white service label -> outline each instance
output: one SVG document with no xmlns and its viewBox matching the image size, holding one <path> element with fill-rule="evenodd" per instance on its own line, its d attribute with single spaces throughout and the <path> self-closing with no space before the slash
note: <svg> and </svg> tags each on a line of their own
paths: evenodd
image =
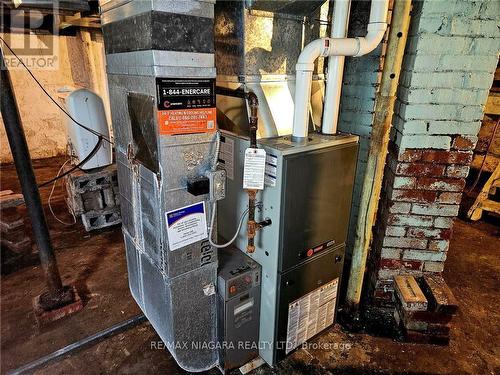
<svg viewBox="0 0 500 375">
<path fill-rule="evenodd" d="M 265 185 L 268 186 L 272 187 L 276 186 L 277 172 L 277 166 L 278 160 L 277 156 L 270 154 L 269 153 L 266 157 L 265 178 Z"/>
<path fill-rule="evenodd" d="M 261 149 L 251 148 L 247 148 L 245 151 L 244 169 L 243 182 L 243 189 L 262 190 L 264 187 L 264 182 L 266 162 L 266 154 L 265 150 Z"/>
<path fill-rule="evenodd" d="M 183 207 L 172 211 L 166 212 L 167 230 L 169 246 L 171 251 L 178 249 L 206 238 L 208 237 L 205 210 L 205 202 L 200 202 L 195 204 Z"/>
<path fill-rule="evenodd" d="M 306 341 L 332 324 L 334 320 L 335 309 L 338 286 L 339 279 L 337 278 L 332 281 L 296 300 L 289 304 L 286 349 L 287 354 Z"/>
<path fill-rule="evenodd" d="M 221 162 L 221 168 L 225 170 L 227 178 L 234 180 L 234 145 L 235 143 L 233 139 L 221 135 L 221 144 L 218 158 Z"/>
</svg>

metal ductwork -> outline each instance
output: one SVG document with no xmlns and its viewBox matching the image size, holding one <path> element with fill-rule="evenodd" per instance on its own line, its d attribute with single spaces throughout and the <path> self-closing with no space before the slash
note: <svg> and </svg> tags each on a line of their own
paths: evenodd
<svg viewBox="0 0 500 375">
<path fill-rule="evenodd" d="M 322 1 L 221 1 L 215 3 L 215 54 L 218 86 L 234 89 L 239 88 L 248 91 L 253 91 L 258 97 L 260 105 L 259 110 L 260 123 L 258 137 L 265 138 L 292 133 L 295 81 L 295 65 L 304 45 L 313 40 L 327 35 L 327 27 L 320 19 L 327 20 L 329 11 L 329 3 Z M 243 133 L 247 132 L 249 115 L 247 106 L 240 100 L 220 95 L 217 99 L 217 108 Z M 311 128 L 319 128 L 321 124 L 321 116 L 324 86 L 323 61 L 318 61 L 313 79 L 310 124 Z M 296 9 L 291 13 L 282 13 L 288 10 Z"/>
<path fill-rule="evenodd" d="M 299 16 L 307 16 L 309 15 L 323 4 L 326 0 L 278 0 L 274 1 L 264 0 L 246 0 L 245 3 L 247 8 L 251 10 L 260 10 L 280 14 L 287 14 Z"/>
<path fill-rule="evenodd" d="M 35 0 L 21 0 L 17 1 L 9 0 L 1 0 L 0 4 L 7 12 L 12 11 L 25 11 L 29 10 L 33 11 L 35 10 L 43 14 L 60 15 L 72 15 L 76 13 L 90 10 L 89 4 L 89 0 L 65 0 L 54 2 L 55 1 Z"/>
</svg>

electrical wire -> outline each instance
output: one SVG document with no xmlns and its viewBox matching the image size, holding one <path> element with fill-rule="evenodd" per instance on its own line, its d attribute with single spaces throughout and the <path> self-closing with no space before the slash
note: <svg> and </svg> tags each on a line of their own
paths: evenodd
<svg viewBox="0 0 500 375">
<path fill-rule="evenodd" d="M 71 173 L 77 169 L 79 169 L 86 163 L 96 154 L 100 147 L 101 147 L 103 138 L 99 136 L 98 140 L 96 144 L 89 154 L 79 163 L 61 175 L 59 175 L 45 182 L 38 185 L 38 189 L 39 188 L 46 186 L 55 181 L 62 178 Z"/>
<path fill-rule="evenodd" d="M 48 199 L 48 206 L 51 213 L 54 218 L 60 223 L 66 226 L 70 226 L 75 225 L 77 221 L 73 211 L 72 211 L 70 207 L 70 214 L 72 215 L 73 219 L 73 223 L 68 223 L 63 221 L 57 217 L 52 208 L 51 204 L 51 200 L 56 186 L 58 181 L 58 179 L 54 179 L 53 185 L 50 193 Z M 71 159 L 67 159 L 61 166 L 58 172 L 56 177 L 58 177 L 66 164 L 71 161 Z"/>
<path fill-rule="evenodd" d="M 213 163 L 212 167 L 212 171 L 216 171 L 218 163 L 220 148 L 221 140 L 220 135 L 220 131 L 217 130 L 216 135 L 216 145 L 215 150 Z"/>
<path fill-rule="evenodd" d="M 112 145 L 114 143 L 104 135 L 82 124 L 75 119 L 51 96 L 34 75 L 31 71 L 24 63 L 21 58 L 17 55 L 5 40 L 0 36 L 0 39 L 3 43 L 16 58 L 29 74 L 37 84 L 40 88 L 58 108 L 76 124 L 91 133 L 103 139 Z"/>
<path fill-rule="evenodd" d="M 217 248 L 223 248 L 227 247 L 233 243 L 236 239 L 238 236 L 242 226 L 244 218 L 248 213 L 249 209 L 247 208 L 241 215 L 236 232 L 233 237 L 229 241 L 224 244 L 217 244 L 212 240 L 212 236 L 215 219 L 215 214 L 216 210 L 215 205 L 215 201 L 212 206 L 212 212 L 210 225 L 209 234 L 208 238 L 211 245 Z"/>
</svg>

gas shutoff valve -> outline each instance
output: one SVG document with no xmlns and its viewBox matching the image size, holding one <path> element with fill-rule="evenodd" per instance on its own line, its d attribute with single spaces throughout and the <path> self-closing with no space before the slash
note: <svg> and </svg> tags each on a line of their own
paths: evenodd
<svg viewBox="0 0 500 375">
<path fill-rule="evenodd" d="M 224 199 L 226 194 L 226 171 L 221 169 L 219 170 L 206 172 L 205 176 L 209 179 L 209 188 L 210 200 L 213 201 Z"/>
</svg>

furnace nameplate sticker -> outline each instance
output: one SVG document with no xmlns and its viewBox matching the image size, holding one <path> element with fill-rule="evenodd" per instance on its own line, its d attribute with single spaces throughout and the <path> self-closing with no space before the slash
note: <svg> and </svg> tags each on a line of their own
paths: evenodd
<svg viewBox="0 0 500 375">
<path fill-rule="evenodd" d="M 265 150 L 261 149 L 251 148 L 247 148 L 245 151 L 244 169 L 243 178 L 243 188 L 246 189 L 259 190 L 263 190 L 264 186 L 265 173 L 266 159 L 266 154 Z"/>
<path fill-rule="evenodd" d="M 178 79 L 170 78 L 156 78 L 157 92 L 158 125 L 160 134 L 165 135 L 187 134 L 212 132 L 216 130 L 215 80 L 216 79 L 194 79 L 182 78 Z"/>
<path fill-rule="evenodd" d="M 296 300 L 289 304 L 286 349 L 287 354 L 306 341 L 332 324 L 334 320 L 336 300 L 338 287 L 338 277 L 332 281 Z"/>
<path fill-rule="evenodd" d="M 172 211 L 166 212 L 167 230 L 169 246 L 170 250 L 173 251 L 201 240 L 208 237 L 205 210 L 205 202 L 202 202 L 183 207 Z"/>
<path fill-rule="evenodd" d="M 221 165 L 221 168 L 225 170 L 227 178 L 234 180 L 234 150 L 235 144 L 234 140 L 221 135 L 221 144 L 219 154 L 219 161 Z"/>
</svg>

